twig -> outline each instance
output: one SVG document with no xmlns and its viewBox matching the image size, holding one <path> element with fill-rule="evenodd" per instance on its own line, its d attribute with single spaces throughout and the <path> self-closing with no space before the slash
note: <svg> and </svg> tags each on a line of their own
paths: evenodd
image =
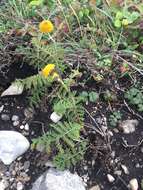
<svg viewBox="0 0 143 190">
<path fill-rule="evenodd" d="M 118 55 L 116 55 L 117 57 L 126 63 L 131 67 L 138 72 L 143 76 L 143 72 L 135 66 L 130 62 L 127 61 L 123 58 Z"/>
<path fill-rule="evenodd" d="M 143 120 L 143 117 L 140 115 L 134 112 L 129 106 L 125 100 L 124 99 L 124 103 L 127 108 L 132 114 L 137 116 L 138 117 Z"/>
<path fill-rule="evenodd" d="M 143 139 L 140 140 L 138 144 L 134 145 L 130 145 L 126 142 L 128 141 L 125 141 L 122 137 L 123 142 L 122 145 L 126 148 L 138 147 L 139 146 L 143 143 Z"/>
<path fill-rule="evenodd" d="M 105 136 L 106 136 L 106 135 L 102 129 L 100 127 L 96 121 L 88 111 L 89 110 L 85 109 L 86 112 L 90 117 L 96 125 L 98 129 L 99 132 L 100 130 L 100 135 Z M 93 129 L 95 129 L 94 127 Z M 96 128 L 96 130 L 97 130 L 97 129 Z"/>
</svg>

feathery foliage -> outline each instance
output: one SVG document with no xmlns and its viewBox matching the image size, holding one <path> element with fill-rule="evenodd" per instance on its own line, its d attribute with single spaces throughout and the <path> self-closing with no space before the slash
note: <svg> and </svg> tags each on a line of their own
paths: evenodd
<svg viewBox="0 0 143 190">
<path fill-rule="evenodd" d="M 33 140 L 33 147 L 37 146 L 37 144 L 44 145 L 45 148 L 49 155 L 52 149 L 56 149 L 56 154 L 54 157 L 53 162 L 57 168 L 63 169 L 67 167 L 71 167 L 72 164 L 74 164 L 83 158 L 84 153 L 86 150 L 86 141 L 81 141 L 80 138 L 80 131 L 82 127 L 80 124 L 76 123 L 58 122 L 60 123 L 56 124 L 50 125 L 50 131 L 47 133 L 43 135 L 43 136 Z"/>
</svg>

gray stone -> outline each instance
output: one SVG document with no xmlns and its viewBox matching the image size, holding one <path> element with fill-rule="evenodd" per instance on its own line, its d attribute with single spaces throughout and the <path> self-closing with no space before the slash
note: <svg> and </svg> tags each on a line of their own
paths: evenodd
<svg viewBox="0 0 143 190">
<path fill-rule="evenodd" d="M 23 124 L 22 126 L 21 124 L 20 129 L 23 130 L 25 126 Z"/>
<path fill-rule="evenodd" d="M 14 121 L 13 123 L 13 127 L 14 125 L 15 127 L 19 125 L 21 123 L 18 121 Z"/>
<path fill-rule="evenodd" d="M 129 174 L 129 170 L 128 169 L 125 165 L 121 165 L 121 167 L 123 170 L 125 174 Z"/>
<path fill-rule="evenodd" d="M 50 117 L 50 118 L 54 123 L 58 123 L 61 119 L 63 117 L 59 115 L 55 112 L 53 112 Z"/>
<path fill-rule="evenodd" d="M 1 97 L 6 96 L 14 95 L 18 95 L 22 94 L 23 90 L 24 90 L 24 86 L 22 84 L 12 83 L 14 84 L 10 84 L 12 85 L 8 87 L 1 95 Z"/>
<path fill-rule="evenodd" d="M 17 190 L 23 190 L 24 186 L 21 182 L 18 182 L 17 185 Z"/>
<path fill-rule="evenodd" d="M 10 116 L 6 114 L 2 114 L 1 117 L 2 120 L 5 121 L 9 121 L 10 120 Z"/>
<path fill-rule="evenodd" d="M 136 178 L 134 178 L 130 180 L 129 185 L 131 190 L 138 190 L 139 188 L 138 182 Z"/>
<path fill-rule="evenodd" d="M 19 120 L 19 116 L 15 115 L 13 115 L 11 120 L 14 121 L 18 121 Z"/>
<path fill-rule="evenodd" d="M 25 130 L 28 131 L 29 131 L 29 124 L 27 122 L 24 127 Z"/>
<path fill-rule="evenodd" d="M 26 152 L 30 145 L 29 141 L 20 133 L 13 131 L 0 131 L 0 158 L 5 165 L 9 165 L 17 158 L 21 155 Z"/>
<path fill-rule="evenodd" d="M 3 111 L 4 107 L 4 106 L 3 104 L 0 108 L 0 113 Z"/>
<path fill-rule="evenodd" d="M 123 133 L 128 134 L 135 132 L 136 128 L 136 126 L 139 124 L 138 120 L 126 120 L 122 122 L 119 127 L 123 130 Z"/>
<path fill-rule="evenodd" d="M 116 175 L 121 176 L 122 175 L 122 171 L 121 170 L 117 170 L 113 173 Z"/>
<path fill-rule="evenodd" d="M 30 165 L 30 161 L 25 161 L 24 164 L 23 168 L 24 166 L 24 170 L 25 170 L 29 169 Z"/>
<path fill-rule="evenodd" d="M 107 174 L 107 178 L 110 183 L 112 183 L 116 180 L 115 179 L 111 174 Z"/>
<path fill-rule="evenodd" d="M 33 185 L 33 186 L 32 190 L 85 190 L 82 179 L 76 174 L 73 174 L 68 171 L 69 170 L 64 171 L 60 171 L 53 169 L 51 169 L 49 170 L 37 179 L 37 180 Z"/>
</svg>

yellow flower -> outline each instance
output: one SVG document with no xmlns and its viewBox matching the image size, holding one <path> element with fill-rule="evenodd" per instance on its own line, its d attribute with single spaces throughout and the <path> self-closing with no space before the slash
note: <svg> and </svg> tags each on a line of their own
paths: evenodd
<svg viewBox="0 0 143 190">
<path fill-rule="evenodd" d="M 122 22 L 123 27 L 124 26 L 128 26 L 129 23 L 127 19 L 123 19 Z"/>
<path fill-rule="evenodd" d="M 53 31 L 54 30 L 54 26 L 51 21 L 47 20 L 42 20 L 44 21 L 40 22 L 39 26 L 40 32 L 45 33 L 49 33 Z"/>
<path fill-rule="evenodd" d="M 48 77 L 51 73 L 53 70 L 54 72 L 55 66 L 54 64 L 48 64 L 47 67 L 46 65 L 42 71 L 42 75 L 46 77 Z"/>
</svg>

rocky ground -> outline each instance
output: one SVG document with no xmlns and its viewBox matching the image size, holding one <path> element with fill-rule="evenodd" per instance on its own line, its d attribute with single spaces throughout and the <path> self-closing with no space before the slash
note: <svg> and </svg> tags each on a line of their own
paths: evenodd
<svg viewBox="0 0 143 190">
<path fill-rule="evenodd" d="M 77 172 L 82 178 L 87 189 L 93 190 L 97 190 L 101 189 L 105 190 L 112 189 L 124 190 L 129 189 L 129 184 L 133 182 L 132 190 L 138 189 L 133 186 L 139 186 L 140 190 L 143 173 L 143 142 L 142 119 L 126 110 L 126 119 L 121 123 L 119 128 L 109 129 L 107 127 L 107 120 L 105 115 L 98 113 L 97 108 L 88 106 L 87 109 L 85 121 L 95 128 L 88 126 L 83 135 L 89 139 L 90 143 L 84 160 L 75 167 L 70 169 L 73 172 Z M 45 123 L 49 122 L 50 112 L 41 113 L 26 106 L 23 96 L 17 97 L 9 97 L 1 98 L 0 113 L 0 130 L 9 130 L 18 131 L 27 138 L 31 144 L 33 138 L 37 137 L 45 131 L 46 131 Z M 41 147 L 37 150 L 28 149 L 24 154 L 20 156 L 9 165 L 5 165 L 2 161 L 0 164 L 0 177 L 1 179 L 0 184 L 1 190 L 7 189 L 8 190 L 30 190 L 34 181 L 49 168 L 53 167 L 52 163 L 50 162 L 47 154 L 40 152 Z"/>
</svg>

